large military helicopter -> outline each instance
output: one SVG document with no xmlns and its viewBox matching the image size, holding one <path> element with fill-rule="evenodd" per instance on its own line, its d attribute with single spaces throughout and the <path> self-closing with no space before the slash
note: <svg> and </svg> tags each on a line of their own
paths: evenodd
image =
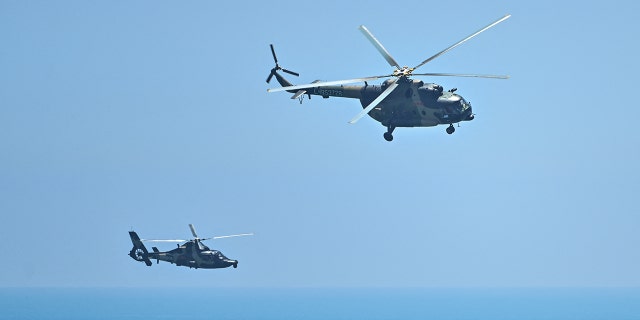
<svg viewBox="0 0 640 320">
<path fill-rule="evenodd" d="M 281 71 L 299 77 L 298 73 L 280 67 L 275 52 L 273 45 L 270 45 L 275 64 L 267 79 L 268 84 L 274 75 L 282 87 L 267 90 L 268 92 L 283 91 L 294 93 L 292 99 L 298 98 L 302 104 L 305 93 L 310 99 L 312 95 L 318 95 L 324 98 L 335 97 L 359 99 L 363 108 L 361 112 L 348 122 L 352 124 L 367 114 L 387 128 L 384 137 L 388 142 L 393 140 L 393 132 L 396 127 L 429 127 L 441 124 L 448 124 L 446 132 L 451 135 L 455 130 L 454 123 L 473 120 L 475 116 L 472 111 L 471 104 L 461 96 L 455 93 L 456 87 L 445 92 L 441 85 L 411 79 L 410 76 L 443 76 L 506 79 L 510 77 L 503 75 L 492 75 L 437 73 L 413 73 L 416 69 L 431 61 L 510 17 L 508 14 L 425 60 L 413 68 L 401 67 L 383 46 L 364 25 L 359 26 L 360 30 L 382 55 L 389 64 L 396 68 L 392 74 L 334 81 L 321 81 L 317 80 L 309 84 L 299 85 L 294 85 L 277 72 Z M 385 80 L 381 85 L 370 85 L 366 82 L 382 78 L 394 78 Z M 364 86 L 360 85 L 344 86 L 348 83 L 364 82 Z"/>
<path fill-rule="evenodd" d="M 206 238 L 199 238 L 193 225 L 189 224 L 194 239 L 188 240 L 158 240 L 140 239 L 135 231 L 128 231 L 133 245 L 133 247 L 128 255 L 136 261 L 144 262 L 148 266 L 152 266 L 151 259 L 156 260 L 158 264 L 160 260 L 169 262 L 178 266 L 186 266 L 190 268 L 205 268 L 209 269 L 224 268 L 231 266 L 237 269 L 238 261 L 229 259 L 225 256 L 220 251 L 211 249 L 202 243 L 202 241 L 213 239 L 217 239 L 253 235 L 253 233 L 231 235 Z M 186 242 L 172 250 L 164 252 L 159 251 L 156 247 L 152 247 L 153 252 L 149 252 L 142 242 Z"/>
</svg>

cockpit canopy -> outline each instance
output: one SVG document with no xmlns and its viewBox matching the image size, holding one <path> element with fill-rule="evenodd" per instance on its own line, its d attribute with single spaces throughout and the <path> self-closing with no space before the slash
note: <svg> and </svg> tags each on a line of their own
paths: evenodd
<svg viewBox="0 0 640 320">
<path fill-rule="evenodd" d="M 470 108 L 471 106 L 463 97 L 457 94 L 448 91 L 442 94 L 437 100 L 439 104 L 447 105 L 456 110 L 460 112 L 463 112 Z"/>
<path fill-rule="evenodd" d="M 472 107 L 462 96 L 454 93 L 455 89 L 450 90 L 445 92 L 440 84 L 428 83 L 418 87 L 418 92 L 424 103 L 425 107 L 438 109 L 443 107 L 448 109 L 451 112 L 459 112 L 461 113 Z M 429 103 L 430 100 L 433 103 Z"/>
<path fill-rule="evenodd" d="M 206 250 L 208 251 L 204 251 L 200 252 L 201 257 L 206 260 L 211 261 L 220 260 L 224 260 L 228 259 L 227 257 L 223 255 L 220 251 L 214 250 Z"/>
</svg>

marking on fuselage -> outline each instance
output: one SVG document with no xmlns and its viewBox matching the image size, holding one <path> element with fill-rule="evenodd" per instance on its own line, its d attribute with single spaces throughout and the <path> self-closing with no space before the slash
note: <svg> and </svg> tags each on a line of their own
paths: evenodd
<svg viewBox="0 0 640 320">
<path fill-rule="evenodd" d="M 342 96 L 344 95 L 344 91 L 342 90 L 334 89 L 330 89 L 316 88 L 314 91 L 314 93 L 318 95 L 329 96 Z"/>
</svg>

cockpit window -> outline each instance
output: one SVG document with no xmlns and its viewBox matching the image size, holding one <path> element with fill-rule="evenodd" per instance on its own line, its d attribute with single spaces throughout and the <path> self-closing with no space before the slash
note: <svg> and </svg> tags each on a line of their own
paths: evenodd
<svg viewBox="0 0 640 320">
<path fill-rule="evenodd" d="M 463 98 L 461 96 L 461 100 L 460 100 L 462 111 L 464 111 L 468 109 L 469 107 L 470 109 L 470 104 Z"/>
<path fill-rule="evenodd" d="M 201 253 L 201 256 L 204 260 L 211 261 L 215 258 L 214 257 L 213 253 L 209 251 L 206 251 Z"/>
</svg>

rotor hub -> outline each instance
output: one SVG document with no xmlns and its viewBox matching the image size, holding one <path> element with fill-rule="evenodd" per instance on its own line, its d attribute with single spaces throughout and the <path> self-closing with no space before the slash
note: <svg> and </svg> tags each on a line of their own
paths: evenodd
<svg viewBox="0 0 640 320">
<path fill-rule="evenodd" d="M 394 70 L 393 75 L 393 76 L 398 77 L 407 77 L 411 75 L 415 68 L 410 68 L 406 66 L 402 67 L 404 68 Z"/>
</svg>

